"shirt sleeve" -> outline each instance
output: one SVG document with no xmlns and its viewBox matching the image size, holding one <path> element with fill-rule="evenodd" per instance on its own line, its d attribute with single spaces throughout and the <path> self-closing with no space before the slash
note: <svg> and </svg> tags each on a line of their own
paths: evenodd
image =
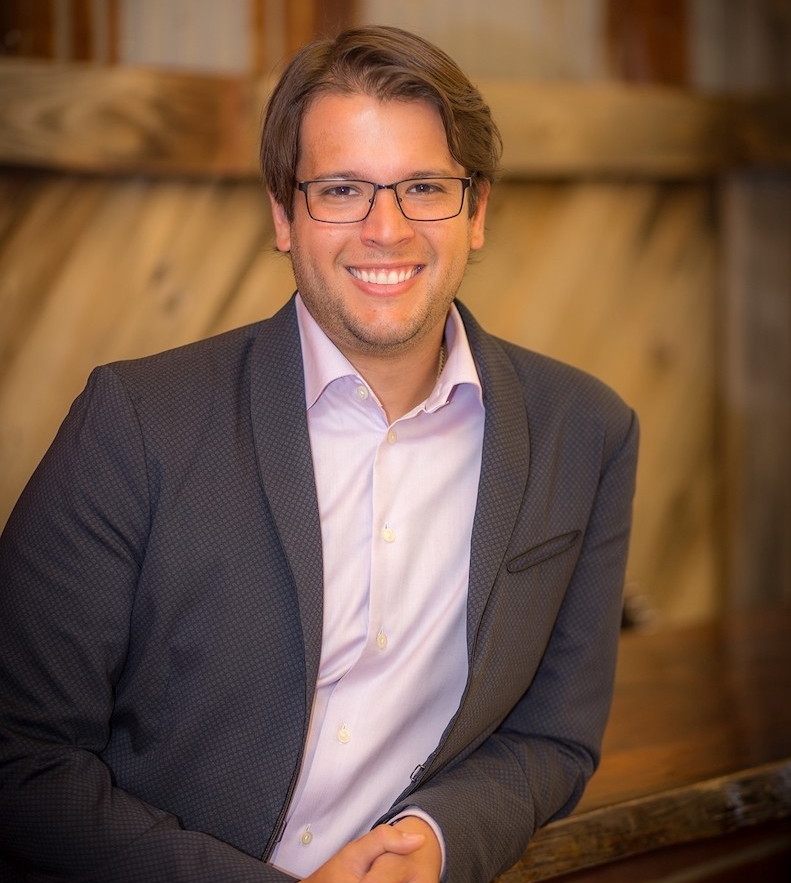
<svg viewBox="0 0 791 883">
<path fill-rule="evenodd" d="M 416 817 L 427 823 L 433 831 L 436 837 L 440 847 L 442 861 L 441 866 L 441 879 L 443 882 L 446 878 L 446 849 L 444 837 L 440 827 L 436 821 L 426 812 L 415 806 L 408 806 L 389 820 L 389 824 L 395 824 L 400 820 L 407 817 Z"/>
</svg>

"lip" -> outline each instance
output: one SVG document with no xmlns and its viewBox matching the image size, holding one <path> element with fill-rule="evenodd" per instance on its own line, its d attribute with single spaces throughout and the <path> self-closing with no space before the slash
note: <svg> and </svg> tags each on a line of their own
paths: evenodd
<svg viewBox="0 0 791 883">
<path fill-rule="evenodd" d="M 420 264 L 402 265 L 397 267 L 380 265 L 367 267 L 355 266 L 348 266 L 347 270 L 356 281 L 366 285 L 375 285 L 382 288 L 391 288 L 413 280 L 422 270 L 424 265 Z"/>
</svg>

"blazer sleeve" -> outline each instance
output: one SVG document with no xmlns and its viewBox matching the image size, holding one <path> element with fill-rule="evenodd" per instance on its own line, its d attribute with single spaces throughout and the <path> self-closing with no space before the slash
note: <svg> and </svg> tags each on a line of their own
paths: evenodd
<svg viewBox="0 0 791 883">
<path fill-rule="evenodd" d="M 178 818 L 118 788 L 100 755 L 108 740 L 115 685 L 123 673 L 131 611 L 148 529 L 150 503 L 145 446 L 132 401 L 112 370 L 102 369 L 93 375 L 84 393 L 75 402 L 54 443 L 18 503 L 0 541 L 0 854 L 28 880 L 196 883 L 203 881 L 286 881 L 292 878 L 210 835 L 184 830 Z"/>
<path fill-rule="evenodd" d="M 447 852 L 446 880 L 456 883 L 483 883 L 518 862 L 537 827 L 571 812 L 599 761 L 601 743 L 612 696 L 637 458 L 638 426 L 635 414 L 623 407 L 617 431 L 611 431 L 583 544 L 536 675 L 521 699 L 492 734 L 463 759 L 452 762 L 407 797 L 395 812 L 412 803 L 433 816 L 443 831 Z M 496 681 L 489 688 L 497 691 Z"/>
</svg>

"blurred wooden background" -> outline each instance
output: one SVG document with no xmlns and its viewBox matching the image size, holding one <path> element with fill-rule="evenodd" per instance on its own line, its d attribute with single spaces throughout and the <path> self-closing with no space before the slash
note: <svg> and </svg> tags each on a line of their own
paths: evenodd
<svg viewBox="0 0 791 883">
<path fill-rule="evenodd" d="M 699 620 L 722 610 L 791 596 L 791 0 L 300 0 L 4 0 L 0 5 L 0 303 L 0 525 L 94 364 L 160 350 L 271 314 L 292 292 L 289 262 L 273 250 L 271 223 L 256 169 L 256 133 L 271 77 L 288 53 L 312 34 L 359 22 L 395 23 L 422 33 L 455 55 L 490 100 L 506 139 L 505 174 L 493 197 L 485 250 L 470 267 L 461 296 L 494 333 L 584 367 L 614 386 L 640 413 L 644 435 L 627 587 L 667 621 Z"/>
</svg>

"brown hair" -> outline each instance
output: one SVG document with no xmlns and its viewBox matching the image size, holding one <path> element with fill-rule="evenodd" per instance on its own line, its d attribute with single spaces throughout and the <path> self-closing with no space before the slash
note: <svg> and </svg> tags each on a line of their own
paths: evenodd
<svg viewBox="0 0 791 883">
<path fill-rule="evenodd" d="M 444 52 L 419 36 L 395 27 L 371 26 L 348 30 L 333 38 L 311 42 L 298 51 L 286 68 L 268 101 L 262 133 L 260 155 L 265 184 L 291 220 L 293 213 L 293 201 L 301 122 L 312 101 L 324 93 L 348 94 L 363 93 L 382 100 L 426 100 L 436 107 L 442 119 L 451 155 L 473 178 L 470 201 L 470 214 L 476 208 L 481 180 L 494 183 L 502 151 L 501 136 L 484 99 L 453 60 Z"/>
</svg>

